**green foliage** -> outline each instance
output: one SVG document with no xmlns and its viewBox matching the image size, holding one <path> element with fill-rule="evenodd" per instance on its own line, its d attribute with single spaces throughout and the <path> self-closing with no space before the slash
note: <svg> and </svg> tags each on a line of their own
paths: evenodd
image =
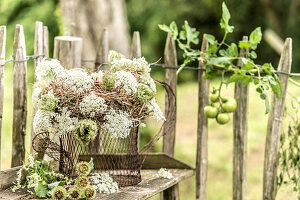
<svg viewBox="0 0 300 200">
<path fill-rule="evenodd" d="M 223 3 L 222 6 L 223 13 L 220 25 L 224 31 L 224 35 L 221 42 L 217 41 L 213 35 L 204 35 L 209 45 L 208 50 L 204 51 L 194 49 L 190 46 L 190 42 L 196 44 L 200 41 L 194 39 L 198 37 L 199 33 L 195 28 L 191 28 L 186 21 L 183 26 L 183 30 L 179 33 L 183 32 L 183 37 L 178 37 L 177 25 L 173 21 L 169 26 L 163 25 L 158 25 L 162 30 L 171 33 L 173 38 L 177 41 L 179 48 L 183 50 L 184 62 L 176 73 L 179 74 L 185 66 L 193 61 L 198 60 L 204 64 L 205 64 L 206 70 L 205 78 L 211 79 L 222 76 L 222 81 L 219 89 L 220 95 L 223 82 L 225 84 L 241 82 L 247 85 L 252 82 L 257 86 L 256 90 L 259 94 L 260 98 L 265 101 L 266 111 L 266 115 L 269 111 L 269 99 L 267 93 L 270 88 L 276 96 L 280 99 L 282 91 L 281 84 L 276 74 L 274 69 L 270 63 L 266 63 L 262 65 L 257 64 L 253 61 L 257 56 L 255 51 L 262 38 L 261 28 L 259 27 L 251 32 L 249 41 L 240 41 L 238 47 L 246 51 L 245 55 L 239 56 L 237 44 L 233 43 L 229 44 L 226 41 L 228 33 L 232 33 L 234 28 L 229 24 L 230 14 L 225 3 Z M 225 82 L 224 77 L 224 73 L 230 73 L 229 78 Z M 238 66 L 238 62 L 242 62 L 242 66 Z"/>
<path fill-rule="evenodd" d="M 292 120 L 289 124 L 287 131 L 282 133 L 280 139 L 279 161 L 279 165 L 280 171 L 277 177 L 277 184 L 279 188 L 284 185 L 292 185 L 293 189 L 298 195 L 298 200 L 300 199 L 300 141 L 300 101 L 295 101 L 295 99 L 292 103 L 293 112 L 289 114 Z"/>
</svg>

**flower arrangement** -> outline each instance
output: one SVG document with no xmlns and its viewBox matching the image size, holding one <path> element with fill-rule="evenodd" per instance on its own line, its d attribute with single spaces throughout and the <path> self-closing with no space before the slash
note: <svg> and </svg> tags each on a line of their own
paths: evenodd
<svg viewBox="0 0 300 200">
<path fill-rule="evenodd" d="M 56 141 L 55 138 L 67 134 L 72 134 L 76 141 L 82 146 L 87 146 L 99 134 L 99 130 L 111 134 L 111 138 L 127 138 L 130 133 L 131 129 L 139 125 L 146 117 L 151 116 L 158 120 L 165 120 L 161 110 L 155 101 L 156 87 L 154 80 L 150 76 L 150 66 L 143 57 L 131 60 L 114 51 L 110 51 L 109 56 L 109 65 L 112 70 L 103 72 L 102 70 L 90 74 L 82 69 L 77 69 L 67 70 L 56 60 L 42 60 L 36 68 L 36 74 L 37 82 L 34 87 L 32 98 L 33 104 L 37 110 L 34 120 L 33 127 L 35 134 L 49 133 L 51 140 Z"/>
</svg>

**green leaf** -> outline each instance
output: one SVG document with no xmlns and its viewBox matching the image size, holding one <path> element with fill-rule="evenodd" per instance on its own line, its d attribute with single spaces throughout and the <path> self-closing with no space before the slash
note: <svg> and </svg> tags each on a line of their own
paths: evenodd
<svg viewBox="0 0 300 200">
<path fill-rule="evenodd" d="M 250 59 L 248 59 L 244 57 L 242 57 L 241 60 L 243 64 L 247 64 L 249 60 Z"/>
<path fill-rule="evenodd" d="M 268 96 L 266 96 L 265 101 L 265 105 L 266 111 L 265 109 L 265 114 L 268 114 L 269 112 L 269 101 Z"/>
<path fill-rule="evenodd" d="M 241 69 L 247 71 L 252 70 L 254 68 L 253 64 L 252 64 L 249 62 L 247 62 L 247 63 L 243 65 Z"/>
<path fill-rule="evenodd" d="M 42 181 L 39 181 L 38 184 L 37 188 L 35 190 L 36 195 L 41 198 L 46 198 L 49 190 L 48 187 L 48 185 L 42 183 Z"/>
<path fill-rule="evenodd" d="M 251 51 L 250 53 L 250 57 L 253 59 L 256 59 L 257 57 L 257 55 L 255 51 Z"/>
<path fill-rule="evenodd" d="M 177 39 L 178 35 L 178 28 L 175 22 L 173 21 L 172 21 L 169 27 L 170 27 L 170 29 L 172 33 L 172 37 L 175 41 Z"/>
<path fill-rule="evenodd" d="M 208 64 L 216 65 L 217 64 L 223 64 L 227 65 L 225 64 L 230 64 L 232 59 L 231 57 L 212 57 L 212 58 L 208 60 Z"/>
<path fill-rule="evenodd" d="M 214 44 L 215 42 L 215 37 L 213 35 L 209 34 L 205 34 L 204 36 L 208 43 L 210 44 Z"/>
<path fill-rule="evenodd" d="M 182 25 L 183 31 L 187 32 L 186 33 L 186 38 L 188 46 L 190 43 L 197 44 L 199 43 L 199 39 L 198 37 L 199 33 L 198 30 L 197 32 L 195 28 L 191 28 L 188 23 L 189 22 L 185 21 L 183 27 Z"/>
<path fill-rule="evenodd" d="M 159 24 L 158 26 L 162 31 L 170 33 L 168 32 L 171 32 L 171 30 L 167 25 L 163 24 Z"/>
<path fill-rule="evenodd" d="M 227 25 L 231 17 L 228 9 L 224 1 L 222 4 L 222 18 Z"/>
<path fill-rule="evenodd" d="M 239 48 L 243 48 L 250 49 L 251 47 L 250 43 L 246 41 L 239 41 Z"/>
<path fill-rule="evenodd" d="M 94 170 L 94 166 L 93 159 L 91 156 L 91 160 L 89 162 L 89 166 L 91 170 L 92 173 Z"/>
<path fill-rule="evenodd" d="M 215 54 L 217 52 L 218 48 L 218 43 L 216 42 L 214 43 L 209 45 L 208 50 L 205 52 L 208 54 Z"/>
<path fill-rule="evenodd" d="M 256 49 L 256 46 L 259 44 L 262 38 L 262 34 L 261 29 L 262 28 L 258 27 L 250 34 L 249 44 L 250 43 L 252 47 L 252 49 Z M 254 46 L 255 48 L 253 48 Z"/>
<path fill-rule="evenodd" d="M 245 76 L 238 74 L 235 74 L 231 75 L 227 81 L 227 83 L 238 82 L 242 82 Z"/>
<path fill-rule="evenodd" d="M 229 56 L 234 57 L 238 57 L 238 48 L 236 44 L 234 43 L 230 43 L 232 44 L 228 47 L 227 51 L 229 55 Z"/>
<path fill-rule="evenodd" d="M 245 77 L 243 80 L 244 85 L 247 85 L 245 86 L 249 85 L 249 84 L 252 80 L 252 78 L 250 77 Z"/>
</svg>

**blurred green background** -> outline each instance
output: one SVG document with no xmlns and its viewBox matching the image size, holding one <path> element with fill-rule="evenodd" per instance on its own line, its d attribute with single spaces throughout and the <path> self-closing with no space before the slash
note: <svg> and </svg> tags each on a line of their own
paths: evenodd
<svg viewBox="0 0 300 200">
<path fill-rule="evenodd" d="M 219 27 L 219 22 L 221 15 L 221 0 L 153 0 L 149 1 L 133 0 L 126 0 L 127 17 L 131 34 L 135 30 L 140 31 L 143 54 L 149 62 L 155 62 L 163 57 L 163 50 L 165 43 L 166 34 L 158 29 L 158 24 L 168 24 L 174 20 L 180 25 L 186 20 L 200 31 L 200 34 L 207 33 L 215 35 L 218 39 L 222 38 L 223 34 Z M 238 41 L 243 35 L 247 35 L 259 25 L 264 30 L 271 27 L 282 38 L 293 37 L 293 72 L 300 72 L 300 58 L 299 54 L 300 42 L 299 26 L 300 16 L 300 0 L 294 0 L 246 0 L 242 1 L 236 0 L 225 1 L 232 15 L 231 24 L 235 26 L 235 32 L 228 37 L 229 41 Z M 53 51 L 53 38 L 63 32 L 61 14 L 58 0 L 0 0 L 0 25 L 7 25 L 7 34 L 6 57 L 9 58 L 12 54 L 13 38 L 15 24 L 23 24 L 25 34 L 27 55 L 33 54 L 35 21 L 42 21 L 44 25 L 49 27 L 50 45 L 50 57 Z M 232 193 L 232 125 L 219 126 L 213 121 L 209 121 L 209 149 L 208 200 L 231 199 Z M 185 71 L 179 76 L 178 100 L 177 138 L 176 143 L 175 157 L 195 167 L 196 145 L 197 111 L 197 94 L 196 71 Z M 261 198 L 262 190 L 262 181 L 264 146 L 267 118 L 263 111 L 265 106 L 255 93 L 252 87 L 250 92 L 248 154 L 248 169 L 247 173 L 248 183 L 248 199 L 253 200 Z M 1 157 L 2 169 L 9 168 L 11 160 L 12 128 L 12 98 L 13 94 L 12 81 L 12 64 L 8 63 L 5 67 L 5 74 L 4 109 L 2 131 L 3 135 L 1 143 L 2 147 Z M 257 63 L 270 62 L 276 67 L 280 56 L 263 40 L 257 51 L 258 56 Z M 187 200 L 195 198 L 194 176 L 180 184 L 181 199 Z M 160 125 L 150 121 L 148 126 L 143 131 L 142 139 L 147 140 L 158 130 Z M 279 190 L 278 199 L 296 199 L 289 186 Z M 28 96 L 31 96 L 33 80 L 33 64 L 31 60 L 28 64 Z M 300 92 L 297 87 L 290 85 L 288 103 L 293 96 L 299 96 Z M 153 74 L 155 79 L 163 80 L 163 70 L 154 67 Z M 28 98 L 28 122 L 31 123 L 32 115 L 32 107 L 31 98 Z M 27 126 L 26 150 L 29 151 L 31 126 Z M 163 108 L 164 100 L 164 93 L 160 87 L 158 96 L 160 104 Z M 161 141 L 153 148 L 158 152 L 161 148 Z M 232 95 L 233 88 L 229 87 L 224 93 Z M 179 64 L 183 59 L 178 56 Z M 212 84 L 217 84 L 218 80 L 214 80 Z"/>
</svg>

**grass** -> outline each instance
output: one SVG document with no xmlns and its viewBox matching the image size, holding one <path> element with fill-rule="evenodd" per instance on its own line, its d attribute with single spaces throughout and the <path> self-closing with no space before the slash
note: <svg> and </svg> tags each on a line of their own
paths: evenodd
<svg viewBox="0 0 300 200">
<path fill-rule="evenodd" d="M 207 196 L 207 200 L 226 200 L 232 198 L 232 160 L 233 140 L 232 123 L 220 126 L 213 120 L 209 120 L 208 163 Z M 249 200 L 261 199 L 262 195 L 262 180 L 265 139 L 266 135 L 267 115 L 264 115 L 264 104 L 258 97 L 253 87 L 250 88 L 249 111 L 249 117 L 247 174 L 247 195 Z M 175 157 L 194 167 L 196 155 L 197 119 L 197 100 L 198 88 L 197 83 L 186 83 L 178 86 L 178 103 L 177 131 L 176 138 Z M 11 159 L 12 135 L 12 112 L 13 106 L 12 69 L 11 65 L 5 66 L 5 80 L 4 105 L 2 127 L 2 137 L 1 146 L 2 144 L 1 159 L 2 169 L 6 169 L 10 167 Z M 187 200 L 191 199 L 195 199 L 195 185 L 194 176 L 180 183 L 180 191 L 181 199 Z M 279 190 L 277 200 L 296 199 L 296 195 L 292 193 L 291 187 L 286 187 Z M 150 120 L 148 126 L 142 131 L 154 134 L 159 129 L 159 125 Z M 26 155 L 28 155 L 30 144 L 31 126 L 29 125 L 26 132 Z M 300 96 L 300 90 L 290 83 L 288 90 L 289 94 L 296 96 Z M 32 87 L 32 66 L 29 65 L 29 73 L 28 97 L 31 97 Z M 31 124 L 32 114 L 32 105 L 31 98 L 28 98 L 28 113 L 27 122 Z M 158 95 L 158 101 L 163 107 L 164 98 L 164 94 L 161 90 Z M 232 95 L 233 87 L 231 86 L 224 91 L 224 95 Z M 161 140 L 154 147 L 155 150 L 161 150 Z M 288 94 L 287 103 L 288 106 L 291 99 L 291 95 Z M 151 200 L 158 199 L 158 195 Z M 218 83 L 213 81 L 212 86 Z"/>
</svg>

